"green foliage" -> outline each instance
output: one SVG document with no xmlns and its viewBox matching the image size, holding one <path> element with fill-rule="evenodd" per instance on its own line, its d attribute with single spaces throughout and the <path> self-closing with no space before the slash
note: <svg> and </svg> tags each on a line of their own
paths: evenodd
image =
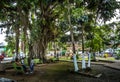
<svg viewBox="0 0 120 82">
<path fill-rule="evenodd" d="M 62 50 L 62 53 L 61 51 L 62 56 L 65 56 L 66 50 Z"/>
<path fill-rule="evenodd" d="M 77 61 L 79 59 L 79 55 L 77 53 L 76 57 Z"/>
<path fill-rule="evenodd" d="M 99 28 L 100 27 L 96 27 L 97 23 L 96 22 L 96 18 L 101 19 L 102 19 L 105 21 L 109 20 L 116 15 L 115 12 L 116 9 L 120 7 L 118 2 L 115 0 L 69 0 L 70 3 L 68 4 L 66 0 L 21 0 L 23 1 L 17 0 L 1 0 L 0 5 L 0 21 L 4 23 L 13 24 L 11 25 L 7 25 L 5 28 L 7 27 L 7 31 L 6 31 L 9 35 L 9 32 L 16 32 L 16 29 L 19 25 L 20 29 L 22 29 L 26 27 L 26 29 L 30 35 L 28 35 L 28 39 L 31 43 L 31 45 L 32 45 L 37 42 L 42 43 L 42 45 L 39 44 L 38 46 L 43 46 L 44 51 L 46 49 L 44 44 L 48 44 L 50 42 L 55 40 L 59 38 L 62 38 L 59 40 L 63 43 L 70 41 L 70 36 L 66 36 L 65 33 L 69 31 L 70 31 L 68 19 L 68 15 L 70 15 L 72 26 L 76 26 L 76 28 L 73 28 L 74 32 L 75 41 L 79 41 L 79 37 L 78 39 L 79 35 L 81 40 L 81 28 L 79 27 L 84 27 L 84 32 L 85 30 L 84 36 L 88 42 L 86 41 L 87 42 L 87 46 L 92 47 L 95 51 L 98 50 L 98 46 L 103 44 L 101 43 L 105 42 L 110 41 L 109 34 L 110 34 L 108 30 L 110 30 L 108 25 L 105 26 L 105 25 Z M 8 43 L 7 50 L 9 50 L 10 48 L 11 51 L 15 49 L 15 42 L 14 38 L 10 37 L 9 36 L 6 40 Z M 20 30 L 21 34 L 21 37 L 18 39 L 25 41 L 26 38 L 24 37 L 25 35 L 23 33 L 24 30 Z M 64 45 L 60 47 L 66 48 L 66 45 Z M 70 8 L 70 12 L 68 12 L 68 7 Z M 89 43 L 91 42 L 92 39 L 93 43 Z M 78 30 L 79 32 L 79 33 L 77 32 Z M 22 20 L 25 19 L 24 21 Z M 90 45 L 92 44 L 93 46 Z"/>
<path fill-rule="evenodd" d="M 115 50 L 116 56 L 115 54 L 115 59 L 120 59 L 120 49 L 119 48 Z"/>
<path fill-rule="evenodd" d="M 75 4 L 75 8 L 80 8 L 84 6 L 84 0 L 74 0 L 76 5 Z"/>
<path fill-rule="evenodd" d="M 85 0 L 87 3 L 88 4 L 87 7 L 89 10 L 96 11 L 100 3 L 100 0 Z"/>
<path fill-rule="evenodd" d="M 6 39 L 6 40 L 8 43 L 6 47 L 6 51 L 9 52 L 6 54 L 10 54 L 11 53 L 12 55 L 12 53 L 15 49 L 15 42 L 14 37 L 10 36 L 9 35 Z"/>
<path fill-rule="evenodd" d="M 83 12 L 83 8 L 76 8 L 72 10 L 72 13 L 73 17 L 77 18 L 76 19 L 82 15 L 84 11 Z"/>
<path fill-rule="evenodd" d="M 101 18 L 105 19 L 103 20 L 105 21 L 109 20 L 113 17 L 115 17 L 115 13 L 116 15 L 115 11 L 119 6 L 119 5 L 116 0 L 106 0 L 108 1 L 103 1 L 99 9 L 99 13 L 101 14 Z"/>
<path fill-rule="evenodd" d="M 120 8 L 120 7 L 119 3 L 115 0 L 85 0 L 85 3 L 86 1 L 88 5 L 86 7 L 90 10 L 98 12 L 96 13 L 100 15 L 100 19 L 103 19 L 105 21 L 109 20 L 113 17 L 115 16 L 115 10 L 119 8 Z"/>
<path fill-rule="evenodd" d="M 34 59 L 34 63 L 36 64 L 40 64 L 43 63 L 42 60 L 38 59 Z"/>
</svg>

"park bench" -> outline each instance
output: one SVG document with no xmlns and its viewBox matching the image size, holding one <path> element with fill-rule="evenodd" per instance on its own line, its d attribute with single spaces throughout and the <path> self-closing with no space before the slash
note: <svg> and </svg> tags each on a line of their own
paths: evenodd
<svg viewBox="0 0 120 82">
<path fill-rule="evenodd" d="M 24 70 L 22 66 L 18 66 L 14 61 L 13 63 L 13 67 L 16 72 L 16 74 L 19 73 L 24 73 Z"/>
</svg>

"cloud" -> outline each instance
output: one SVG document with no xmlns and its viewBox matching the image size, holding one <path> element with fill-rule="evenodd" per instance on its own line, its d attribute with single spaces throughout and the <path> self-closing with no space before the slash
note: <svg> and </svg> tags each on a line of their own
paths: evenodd
<svg viewBox="0 0 120 82">
<path fill-rule="evenodd" d="M 5 34 L 0 34 L 0 43 L 3 42 L 5 42 Z"/>
</svg>

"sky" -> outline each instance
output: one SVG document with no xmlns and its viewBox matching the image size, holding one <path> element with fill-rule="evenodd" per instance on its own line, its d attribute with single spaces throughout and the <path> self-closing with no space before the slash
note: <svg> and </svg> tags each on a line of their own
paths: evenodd
<svg viewBox="0 0 120 82">
<path fill-rule="evenodd" d="M 120 10 L 117 9 L 116 12 L 117 16 L 116 14 L 116 17 L 112 18 L 111 21 L 107 21 L 106 23 L 116 22 L 120 21 L 120 13 L 119 15 L 120 11 Z M 117 19 L 118 17 L 119 19 Z"/>
<path fill-rule="evenodd" d="M 4 39 L 5 41 L 5 34 L 0 34 L 0 43 L 5 42 Z"/>
<path fill-rule="evenodd" d="M 1 27 L 0 30 L 0 43 L 3 43 L 1 42 L 6 43 L 4 40 L 5 40 L 6 33 L 5 35 L 5 33 L 1 33 Z M 3 31 L 5 31 L 4 29 Z M 0 22 L 0 24 L 1 24 L 1 23 Z"/>
</svg>

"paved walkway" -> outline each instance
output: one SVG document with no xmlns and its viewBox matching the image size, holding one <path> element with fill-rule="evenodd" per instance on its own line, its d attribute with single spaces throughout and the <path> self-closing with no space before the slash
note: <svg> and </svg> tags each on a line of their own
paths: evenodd
<svg viewBox="0 0 120 82">
<path fill-rule="evenodd" d="M 110 63 L 112 64 L 108 63 L 110 64 L 106 64 L 103 66 L 109 67 L 115 69 L 120 70 L 120 62 L 116 62 L 118 63 Z"/>
<path fill-rule="evenodd" d="M 114 69 L 120 70 L 120 60 L 112 60 L 111 61 L 109 60 L 110 61 L 104 60 L 104 62 L 109 62 L 109 63 L 105 63 L 105 64 L 103 64 L 104 66 L 109 67 Z M 100 61 L 103 61 L 103 60 L 100 60 Z M 98 63 L 99 64 L 99 62 Z M 96 63 L 97 63 L 97 62 Z M 111 63 L 110 63 L 111 62 Z"/>
<path fill-rule="evenodd" d="M 112 61 L 108 60 L 99 60 L 96 62 L 91 62 L 91 64 L 104 65 L 106 67 L 112 68 L 118 70 L 120 70 L 120 60 L 110 60 Z M 73 62 L 70 60 L 64 60 L 66 61 Z M 77 61 L 80 62 L 82 61 Z M 63 59 L 62 61 L 64 61 Z"/>
</svg>

